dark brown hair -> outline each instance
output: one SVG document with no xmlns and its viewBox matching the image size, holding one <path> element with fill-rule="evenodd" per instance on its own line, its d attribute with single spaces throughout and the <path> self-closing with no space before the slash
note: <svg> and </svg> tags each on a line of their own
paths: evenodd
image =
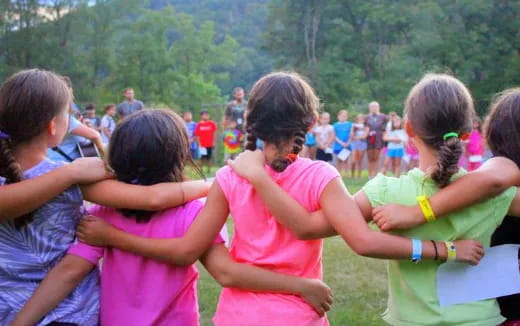
<svg viewBox="0 0 520 326">
<path fill-rule="evenodd" d="M 123 120 L 116 128 L 111 137 L 109 148 L 108 163 L 113 170 L 117 179 L 125 183 L 145 185 L 151 185 L 163 182 L 182 182 L 184 178 L 184 169 L 187 163 L 195 165 L 191 157 L 189 140 L 183 120 L 175 113 L 169 110 L 143 110 L 132 114 Z M 155 212 L 123 209 L 122 214 L 128 217 L 135 217 L 138 222 L 148 222 Z M 201 176 L 200 170 L 196 169 Z"/>
<path fill-rule="evenodd" d="M 291 154 L 298 154 L 301 150 L 305 139 L 305 135 L 316 119 L 319 106 L 319 100 L 312 88 L 303 77 L 293 72 L 275 72 L 265 76 L 255 83 L 249 97 L 246 121 L 247 141 L 246 148 L 250 150 L 256 150 L 256 140 L 260 138 L 263 142 L 274 144 L 281 150 L 284 145 L 293 142 Z M 274 170 L 279 172 L 284 171 L 292 161 L 286 157 L 279 157 L 274 160 L 271 165 Z"/>
<path fill-rule="evenodd" d="M 451 76 L 443 74 L 426 74 L 421 81 L 412 88 L 405 103 L 405 113 L 418 137 L 428 146 L 437 151 L 438 159 L 436 166 L 430 175 L 439 187 L 446 187 L 450 182 L 451 178 L 458 170 L 458 163 L 463 151 L 463 145 L 459 137 L 451 137 L 445 140 L 444 135 L 453 132 L 457 133 L 461 136 L 472 130 L 472 118 L 475 114 L 473 102 L 470 93 L 463 83 Z"/>
<path fill-rule="evenodd" d="M 14 156 L 13 151 L 18 145 L 29 141 L 43 133 L 51 121 L 64 110 L 69 110 L 72 96 L 70 91 L 63 78 L 52 72 L 35 69 L 18 72 L 8 78 L 0 88 L 0 130 L 8 135 L 10 139 L 0 139 L 0 176 L 5 177 L 8 184 L 19 182 L 23 179 L 23 174 L 20 166 Z M 32 220 L 32 213 L 16 219 L 14 223 L 18 227 L 24 226 Z"/>
<path fill-rule="evenodd" d="M 115 108 L 117 106 L 113 104 L 109 104 L 105 106 L 104 109 L 104 113 L 106 114 L 111 108 Z"/>
<path fill-rule="evenodd" d="M 484 131 L 486 140 L 492 152 L 496 156 L 503 156 L 513 160 L 520 168 L 520 88 L 513 88 L 500 93 L 490 107 L 490 113 L 485 125 Z"/>
</svg>

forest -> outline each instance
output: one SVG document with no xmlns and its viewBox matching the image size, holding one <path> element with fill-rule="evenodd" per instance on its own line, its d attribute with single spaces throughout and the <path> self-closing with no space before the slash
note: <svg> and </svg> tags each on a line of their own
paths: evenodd
<svg viewBox="0 0 520 326">
<path fill-rule="evenodd" d="M 53 70 L 72 78 L 76 101 L 81 105 L 95 102 L 98 106 L 120 101 L 123 87 L 133 87 L 138 97 L 149 107 L 168 107 L 180 110 L 197 110 L 225 105 L 234 86 L 239 86 L 249 89 L 260 76 L 273 70 L 295 70 L 306 76 L 317 90 L 325 110 L 334 112 L 340 109 L 365 110 L 368 102 L 375 100 L 380 101 L 383 111 L 402 111 L 402 104 L 411 86 L 426 72 L 448 72 L 463 80 L 471 89 L 480 114 L 485 114 L 489 102 L 497 92 L 520 84 L 520 0 L 348 0 L 149 0 L 1 0 L 0 5 L 0 76 L 1 80 L 20 69 L 36 67 Z"/>
</svg>

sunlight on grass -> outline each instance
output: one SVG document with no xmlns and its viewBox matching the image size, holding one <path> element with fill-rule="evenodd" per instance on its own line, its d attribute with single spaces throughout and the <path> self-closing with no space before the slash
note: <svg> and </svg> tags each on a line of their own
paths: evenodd
<svg viewBox="0 0 520 326">
<path fill-rule="evenodd" d="M 331 325 L 385 325 L 380 316 L 385 308 L 387 298 L 386 285 L 386 277 L 384 261 L 380 260 L 364 258 L 356 255 L 346 245 L 340 237 L 325 239 L 323 261 L 325 282 L 334 290 L 335 303 L 328 316 Z M 207 326 L 212 325 L 211 319 L 214 313 L 220 292 L 221 287 L 209 275 L 202 266 L 197 264 L 201 275 L 198 288 L 201 319 L 201 326 Z M 356 180 L 345 179 L 345 183 L 352 194 L 356 192 L 366 183 L 367 179 Z M 232 227 L 231 220 L 227 225 L 231 235 Z"/>
</svg>

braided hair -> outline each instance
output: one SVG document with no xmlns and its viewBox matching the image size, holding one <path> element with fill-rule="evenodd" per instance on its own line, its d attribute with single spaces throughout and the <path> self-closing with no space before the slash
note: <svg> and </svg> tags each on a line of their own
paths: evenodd
<svg viewBox="0 0 520 326">
<path fill-rule="evenodd" d="M 427 145 L 437 151 L 438 160 L 434 168 L 429 175 L 439 187 L 443 188 L 449 184 L 453 175 L 459 171 L 458 163 L 463 151 L 463 145 L 459 137 L 444 137 L 449 133 L 456 133 L 460 135 L 468 133 L 472 130 L 472 119 L 475 114 L 472 97 L 463 83 L 451 76 L 443 74 L 427 74 L 421 81 L 412 88 L 405 104 L 405 113 L 418 137 Z"/>
<path fill-rule="evenodd" d="M 23 172 L 13 153 L 16 147 L 20 144 L 29 141 L 43 133 L 51 121 L 65 110 L 69 109 L 72 96 L 70 91 L 62 77 L 52 72 L 35 69 L 18 72 L 8 78 L 2 85 L 0 89 L 0 131 L 6 135 L 0 138 L 0 176 L 5 177 L 7 185 L 23 180 Z M 15 226 L 19 228 L 30 222 L 32 218 L 32 213 L 18 218 L 14 222 Z"/>
<path fill-rule="evenodd" d="M 290 155 L 276 157 L 271 164 L 272 169 L 281 173 L 295 160 L 291 157 L 296 155 L 302 150 L 306 133 L 315 121 L 319 107 L 319 100 L 312 88 L 304 78 L 295 72 L 275 72 L 265 76 L 255 83 L 249 97 L 246 115 L 246 129 L 247 135 L 246 150 L 256 150 L 256 140 L 260 139 L 266 143 L 275 144 L 281 153 L 283 149 L 292 144 Z"/>
</svg>

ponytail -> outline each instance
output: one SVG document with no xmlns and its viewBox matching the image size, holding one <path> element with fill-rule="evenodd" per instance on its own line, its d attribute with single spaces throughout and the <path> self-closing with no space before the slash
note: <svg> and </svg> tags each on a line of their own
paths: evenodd
<svg viewBox="0 0 520 326">
<path fill-rule="evenodd" d="M 452 177 L 452 176 L 458 172 L 459 168 L 458 164 L 461 156 L 463 152 L 463 146 L 461 140 L 457 137 L 453 137 L 448 139 L 442 144 L 438 147 L 438 160 L 435 167 L 435 170 L 431 173 L 431 177 L 437 185 L 441 188 L 448 186 Z"/>
</svg>

